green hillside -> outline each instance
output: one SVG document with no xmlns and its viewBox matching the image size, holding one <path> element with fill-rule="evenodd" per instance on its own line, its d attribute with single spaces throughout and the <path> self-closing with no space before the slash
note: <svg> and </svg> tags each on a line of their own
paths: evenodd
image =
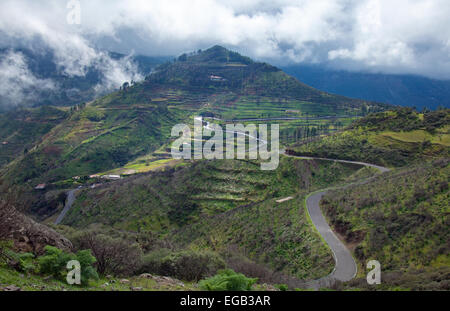
<svg viewBox="0 0 450 311">
<path fill-rule="evenodd" d="M 355 100 L 318 91 L 305 85 L 268 64 L 255 62 L 238 54 L 217 46 L 208 50 L 180 56 L 176 61 L 162 65 L 142 83 L 124 84 L 120 90 L 92 102 L 69 108 L 48 127 L 43 137 L 34 139 L 33 147 L 12 159 L 0 171 L 1 197 L 19 209 L 50 225 L 62 209 L 67 190 L 78 188 L 74 205 L 63 220 L 63 226 L 52 226 L 72 241 L 75 252 L 87 248 L 93 251 L 105 243 L 134 259 L 126 262 L 119 255 L 120 265 L 110 268 L 114 276 L 125 272 L 128 277 L 144 271 L 194 281 L 211 275 L 224 266 L 271 284 L 286 283 L 292 288 L 300 286 L 302 280 L 327 276 L 333 270 L 333 259 L 331 253 L 312 226 L 304 208 L 304 197 L 313 191 L 367 177 L 374 173 L 357 165 L 282 157 L 279 168 L 274 171 L 261 171 L 259 161 L 170 161 L 170 131 L 176 123 L 192 124 L 194 116 L 216 117 L 222 125 L 238 118 L 244 123 L 254 122 L 246 119 L 261 118 L 259 122 L 280 124 L 282 144 L 307 140 L 341 129 L 363 114 L 385 110 L 387 106 Z M 90 174 L 122 174 L 123 178 L 116 181 L 106 181 Z M 45 190 L 34 189 L 39 184 L 45 184 Z M 98 264 L 99 273 L 108 273 Z M 126 272 L 122 268 L 132 263 Z M 12 278 L 11 272 L 6 271 L 7 277 Z"/>
<path fill-rule="evenodd" d="M 156 105 L 149 105 L 143 109 L 125 108 L 121 109 L 105 108 L 102 104 L 108 97 L 102 101 L 73 109 L 65 120 L 56 126 L 33 148 L 26 154 L 18 155 L 15 160 L 3 169 L 1 173 L 1 186 L 8 199 L 18 203 L 17 205 L 31 206 L 32 211 L 39 207 L 42 193 L 36 193 L 33 189 L 37 184 L 46 183 L 51 188 L 60 187 L 57 183 L 70 179 L 74 176 L 83 176 L 108 170 L 126 164 L 129 160 L 157 149 L 169 136 L 172 124 L 180 122 L 182 113 L 178 110 Z M 120 95 L 115 94 L 111 97 Z"/>
<path fill-rule="evenodd" d="M 163 233 L 170 229 L 198 221 L 206 216 L 225 212 L 240 206 L 245 206 L 269 200 L 287 197 L 300 192 L 305 192 L 340 180 L 344 176 L 359 168 L 358 166 L 335 164 L 331 162 L 311 162 L 283 157 L 278 170 L 272 171 L 262 171 L 258 162 L 232 160 L 200 161 L 188 165 L 128 178 L 93 189 L 84 189 L 78 195 L 74 206 L 66 217 L 63 223 L 77 227 L 84 227 L 93 223 L 101 223 L 121 229 L 134 231 L 145 230 L 152 230 Z"/>
<path fill-rule="evenodd" d="M 140 157 L 150 155 L 170 141 L 170 131 L 173 125 L 184 122 L 192 123 L 191 116 L 200 114 L 213 115 L 223 118 L 234 117 L 309 117 L 348 115 L 341 123 L 349 124 L 354 116 L 368 109 L 374 111 L 387 108 L 382 105 L 332 95 L 312 89 L 268 64 L 255 62 L 238 54 L 217 46 L 208 50 L 180 57 L 177 61 L 162 65 L 142 83 L 129 85 L 124 84 L 121 90 L 90 103 L 72 107 L 67 117 L 51 130 L 28 153 L 16 155 L 15 160 L 0 171 L 0 188 L 6 198 L 27 210 L 39 211 L 43 202 L 42 194 L 32 191 L 36 185 L 46 183 L 49 188 L 71 187 L 72 177 L 101 173 L 125 166 Z M 303 120 L 281 121 L 282 139 L 291 140 L 295 129 L 302 126 L 305 131 L 317 133 L 336 128 L 337 118 L 327 120 Z M 219 82 L 212 79 L 213 75 L 219 77 Z"/>
<path fill-rule="evenodd" d="M 274 271 L 300 279 L 319 278 L 331 272 L 334 264 L 331 254 L 309 223 L 304 204 L 305 195 L 315 190 L 346 181 L 351 176 L 359 176 L 360 166 L 335 163 L 327 161 L 307 161 L 283 156 L 279 169 L 275 171 L 261 171 L 258 163 L 243 161 L 201 161 L 185 167 L 147 174 L 130 178 L 93 189 L 85 189 L 78 193 L 75 204 L 64 220 L 64 224 L 82 231 L 92 227 L 139 233 L 155 239 L 149 251 L 158 251 L 157 245 L 171 245 L 176 249 L 187 249 L 218 252 L 237 271 L 244 268 L 247 261 Z M 291 197 L 280 204 L 275 201 Z"/>
<path fill-rule="evenodd" d="M 402 166 L 414 162 L 442 157 L 449 157 L 450 143 L 450 109 L 442 110 L 422 114 L 408 108 L 403 108 L 396 110 L 372 114 L 353 123 L 348 129 L 321 139 L 303 143 L 299 145 L 294 145 L 289 148 L 293 154 L 363 161 L 388 166 Z"/>
<path fill-rule="evenodd" d="M 354 250 L 354 254 L 360 265 L 360 271 L 365 271 L 366 261 L 374 259 L 381 263 L 383 281 L 379 289 L 393 288 L 397 286 L 404 289 L 435 289 L 446 290 L 450 289 L 449 277 L 450 269 L 450 250 L 448 242 L 450 238 L 450 204 L 449 181 L 450 167 L 448 158 L 389 172 L 376 178 L 366 184 L 331 192 L 323 198 L 322 207 L 330 222 Z M 365 280 L 355 280 L 349 286 L 365 286 Z M 364 278 L 363 273 L 359 277 Z"/>
<path fill-rule="evenodd" d="M 18 109 L 8 112 L 0 114 L 0 167 L 5 165 L 24 153 L 28 152 L 55 126 L 66 118 L 67 114 L 64 110 L 48 107 L 43 107 L 32 109 Z"/>
<path fill-rule="evenodd" d="M 147 78 L 147 84 L 160 84 L 186 88 L 194 92 L 208 90 L 216 93 L 212 102 L 205 103 L 202 111 L 227 119 L 236 117 L 238 118 L 285 117 L 289 110 L 298 109 L 301 115 L 311 114 L 318 115 L 333 115 L 346 114 L 350 115 L 361 112 L 364 105 L 375 111 L 386 108 L 386 105 L 371 103 L 322 92 L 304 84 L 275 67 L 265 63 L 255 62 L 248 58 L 219 46 L 215 46 L 205 51 L 200 51 L 191 55 L 182 54 L 174 63 L 167 63 L 159 67 L 155 73 Z"/>
<path fill-rule="evenodd" d="M 348 128 L 338 133 L 314 139 L 289 147 L 287 152 L 292 154 L 361 161 L 392 167 L 392 171 L 372 179 L 367 183 L 330 191 L 323 199 L 321 205 L 330 223 L 354 253 L 354 257 L 358 260 L 359 273 L 357 278 L 341 286 L 340 288 L 372 290 L 449 290 L 449 220 L 448 220 L 450 201 L 448 188 L 450 139 L 449 126 L 449 110 L 419 113 L 411 109 L 404 108 L 369 115 L 356 121 Z M 382 285 L 371 286 L 366 283 L 366 265 L 369 260 L 377 260 L 381 263 L 382 275 Z"/>
</svg>

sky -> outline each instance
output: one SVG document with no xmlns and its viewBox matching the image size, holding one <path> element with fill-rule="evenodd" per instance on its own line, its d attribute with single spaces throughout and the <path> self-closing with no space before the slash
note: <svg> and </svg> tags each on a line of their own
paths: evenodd
<svg viewBox="0 0 450 311">
<path fill-rule="evenodd" d="M 0 47 L 43 47 L 51 49 L 54 53 L 56 62 L 67 75 L 84 76 L 87 67 L 93 65 L 103 71 L 109 80 L 104 85 L 116 85 L 125 80 L 139 80 L 140 76 L 127 61 L 120 63 L 110 59 L 104 50 L 153 56 L 173 56 L 219 44 L 248 56 L 277 65 L 296 64 L 324 64 L 334 68 L 356 71 L 395 74 L 413 74 L 438 79 L 450 79 L 450 1 L 446 0 L 257 0 L 120 0 L 1 0 L 0 5 Z M 18 54 L 0 60 L 0 78 L 20 79 L 12 75 L 28 70 Z M 44 87 L 53 87 L 49 81 L 41 81 L 34 77 Z"/>
</svg>

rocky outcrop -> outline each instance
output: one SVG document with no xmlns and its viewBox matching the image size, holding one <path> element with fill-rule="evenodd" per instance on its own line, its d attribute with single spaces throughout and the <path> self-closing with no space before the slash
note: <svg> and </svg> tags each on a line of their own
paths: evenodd
<svg viewBox="0 0 450 311">
<path fill-rule="evenodd" d="M 139 278 L 148 279 L 152 279 L 158 283 L 159 285 L 166 286 L 176 286 L 185 287 L 185 284 L 182 282 L 176 279 L 170 277 L 164 276 L 155 276 L 151 274 L 147 273 L 146 273 L 139 275 Z"/>
<path fill-rule="evenodd" d="M 38 223 L 27 216 L 19 212 L 12 206 L 3 201 L 0 201 L 0 239 L 14 241 L 14 246 L 18 251 L 31 252 L 40 255 L 44 252 L 44 247 L 47 245 L 51 245 L 67 251 L 72 250 L 72 245 L 70 241 L 60 234 L 46 226 Z"/>
</svg>

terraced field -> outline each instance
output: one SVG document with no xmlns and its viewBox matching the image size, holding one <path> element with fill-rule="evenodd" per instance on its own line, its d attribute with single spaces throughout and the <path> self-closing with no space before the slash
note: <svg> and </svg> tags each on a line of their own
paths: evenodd
<svg viewBox="0 0 450 311">
<path fill-rule="evenodd" d="M 278 171 L 261 171 L 258 162 L 230 160 L 208 161 L 195 162 L 185 167 L 170 168 L 163 171 L 126 178 L 120 181 L 102 186 L 94 190 L 84 190 L 78 197 L 73 209 L 67 216 L 64 222 L 73 225 L 85 225 L 89 223 L 100 222 L 115 223 L 115 218 L 139 223 L 142 215 L 155 215 L 156 211 L 169 214 L 172 207 L 175 212 L 185 213 L 184 208 L 190 207 L 189 216 L 197 217 L 219 213 L 232 209 L 238 206 L 261 202 L 268 199 L 283 198 L 302 191 L 307 191 L 317 184 L 325 185 L 337 181 L 343 176 L 351 173 L 354 169 L 351 165 L 347 166 L 338 164 L 320 163 L 296 160 L 283 157 Z M 126 227 L 117 220 L 117 226 Z"/>
<path fill-rule="evenodd" d="M 428 141 L 432 144 L 438 144 L 449 147 L 450 145 L 450 131 L 444 128 L 438 134 L 433 135 L 428 132 L 424 130 L 415 130 L 408 132 L 384 132 L 380 134 L 380 135 L 394 139 L 402 142 L 411 143 L 423 143 Z"/>
<path fill-rule="evenodd" d="M 449 156 L 449 143 L 450 135 L 448 131 L 449 109 L 445 110 L 420 114 L 408 108 L 370 115 L 355 122 L 353 126 L 341 132 L 310 143 L 294 145 L 289 149 L 300 155 L 363 161 L 388 166 L 403 166 L 409 163 L 436 158 Z"/>
<path fill-rule="evenodd" d="M 326 248 L 309 222 L 303 209 L 304 196 L 312 191 L 361 175 L 360 167 L 356 165 L 282 157 L 279 169 L 275 171 L 261 171 L 259 162 L 231 160 L 199 161 L 180 167 L 133 176 L 92 189 L 85 189 L 79 192 L 75 203 L 63 221 L 63 224 L 82 230 L 93 225 L 129 232 L 143 232 L 147 235 L 170 241 L 170 244 L 182 249 L 210 250 L 222 253 L 233 249 L 233 256 L 224 256 L 224 258 L 241 257 L 279 272 L 299 278 L 313 279 L 328 274 L 332 269 L 334 264 L 330 251 Z M 277 201 L 292 196 L 292 200 Z"/>
<path fill-rule="evenodd" d="M 351 114 L 348 108 L 340 108 L 337 106 L 332 106 L 325 104 L 313 104 L 309 102 L 286 98 L 258 96 L 235 96 L 231 98 L 230 97 L 216 98 L 216 100 L 210 104 L 215 114 L 219 115 L 224 119 L 233 119 L 260 118 L 293 117 L 323 115 L 334 115 Z M 354 108 L 354 113 L 360 113 L 362 110 Z"/>
</svg>

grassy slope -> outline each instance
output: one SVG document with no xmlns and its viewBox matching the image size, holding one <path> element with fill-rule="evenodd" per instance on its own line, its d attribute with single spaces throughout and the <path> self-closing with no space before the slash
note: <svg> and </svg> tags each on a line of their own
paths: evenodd
<svg viewBox="0 0 450 311">
<path fill-rule="evenodd" d="M 27 154 L 19 157 L 1 171 L 2 190 L 10 195 L 9 199 L 18 203 L 18 205 L 35 207 L 38 195 L 32 189 L 39 183 L 54 183 L 63 181 L 75 176 L 81 176 L 109 170 L 126 164 L 129 160 L 153 151 L 160 147 L 163 142 L 167 141 L 172 125 L 178 123 L 184 118 L 184 114 L 179 110 L 156 104 L 147 103 L 144 108 L 137 108 L 130 105 L 121 108 L 113 105 L 128 99 L 129 94 L 114 93 L 82 109 L 73 112 L 69 118 L 51 130 L 37 146 Z"/>
<path fill-rule="evenodd" d="M 95 189 L 84 190 L 78 195 L 76 203 L 63 222 L 67 225 L 85 228 L 92 224 L 99 223 L 121 230 L 144 232 L 168 240 L 182 248 L 207 249 L 224 252 L 231 248 L 236 248 L 238 253 L 243 254 L 255 262 L 266 264 L 271 268 L 301 278 L 312 278 L 325 275 L 332 270 L 333 262 L 331 255 L 309 223 L 302 208 L 304 195 L 310 192 L 344 180 L 360 168 L 356 166 L 334 163 L 326 161 L 308 161 L 283 157 L 279 169 L 275 171 L 261 171 L 258 164 L 245 161 L 202 161 L 182 168 L 133 177 Z M 294 195 L 295 199 L 279 204 L 274 201 Z"/>
<path fill-rule="evenodd" d="M 65 119 L 66 113 L 62 110 L 50 107 L 44 107 L 35 109 L 20 109 L 1 114 L 0 115 L 0 167 L 7 164 L 25 152 L 30 150 L 40 139 L 59 123 Z"/>
<path fill-rule="evenodd" d="M 56 181 L 78 175 L 93 173 L 124 164 L 131 158 L 158 148 L 170 130 L 170 124 L 179 121 L 180 112 L 148 104 L 145 110 L 139 110 L 132 107 L 120 109 L 112 109 L 104 108 L 104 101 L 99 101 L 79 111 L 74 112 L 69 119 L 52 130 L 37 148 L 12 165 L 7 173 L 14 176 L 15 183 L 20 183 L 30 179 L 34 181 Z M 112 101 L 121 96 L 114 93 Z"/>
<path fill-rule="evenodd" d="M 303 114 L 327 115 L 360 113 L 363 105 L 368 105 L 374 110 L 386 108 L 385 104 L 367 103 L 363 101 L 325 93 L 310 87 L 283 72 L 279 69 L 268 64 L 255 62 L 248 58 L 227 50 L 219 46 L 216 46 L 199 54 L 185 58 L 174 63 L 161 66 L 158 71 L 147 79 L 147 83 L 156 83 L 179 86 L 194 90 L 198 89 L 216 91 L 211 101 L 204 106 L 202 111 L 214 114 L 226 119 L 233 118 L 252 118 L 286 116 L 286 110 L 298 110 Z M 222 77 L 224 81 L 210 81 L 210 74 Z M 220 89 L 222 93 L 216 93 Z"/>
<path fill-rule="evenodd" d="M 375 259 L 380 261 L 383 272 L 386 276 L 385 286 L 399 285 L 403 288 L 445 289 L 448 283 L 433 284 L 433 278 L 439 279 L 443 278 L 450 273 L 450 251 L 448 242 L 450 238 L 449 228 L 450 222 L 450 195 L 448 186 L 450 170 L 449 159 L 443 159 L 394 171 L 385 174 L 364 185 L 353 186 L 344 190 L 334 191 L 325 196 L 322 205 L 323 209 L 336 230 L 342 234 L 351 245 L 356 246 L 355 255 L 359 262 L 361 267 L 360 271 L 365 271 L 365 265 L 368 260 Z M 401 277 L 393 275 L 401 271 L 405 276 Z M 413 275 L 421 275 L 422 280 L 414 279 Z"/>
<path fill-rule="evenodd" d="M 305 155 L 312 155 L 323 157 L 366 161 L 366 162 L 389 166 L 401 166 L 418 160 L 449 156 L 449 141 L 450 137 L 449 128 L 450 110 L 446 110 L 426 113 L 425 115 L 417 113 L 409 109 L 401 109 L 396 111 L 390 111 L 371 115 L 356 122 L 352 127 L 345 131 L 307 144 L 291 148 L 295 153 Z"/>
<path fill-rule="evenodd" d="M 23 291 L 131 291 L 137 288 L 143 291 L 190 291 L 197 290 L 196 284 L 186 283 L 171 279 L 168 281 L 156 276 L 152 278 L 133 277 L 126 279 L 130 282 L 124 283 L 120 282 L 122 279 L 116 277 L 108 278 L 103 277 L 98 280 L 91 280 L 88 286 L 84 286 L 70 285 L 62 281 L 52 277 L 44 278 L 42 275 L 21 273 L 4 265 L 0 265 L 0 290 L 4 287 L 13 285 L 20 288 Z"/>
<path fill-rule="evenodd" d="M 116 182 L 107 184 L 96 189 L 85 189 L 78 194 L 75 204 L 65 220 L 66 225 L 83 226 L 97 222 L 119 227 L 127 230 L 148 229 L 152 226 L 161 227 L 163 223 L 182 224 L 195 221 L 204 216 L 221 213 L 239 206 L 260 202 L 268 199 L 283 198 L 299 192 L 307 192 L 319 185 L 324 186 L 336 181 L 358 167 L 350 166 L 343 166 L 329 162 L 304 161 L 292 158 L 282 157 L 279 170 L 271 171 L 261 171 L 258 163 L 249 161 L 229 160 L 205 161 L 195 162 L 190 165 L 133 177 Z M 189 214 L 177 215 L 177 211 L 183 214 L 183 210 L 190 210 Z"/>
<path fill-rule="evenodd" d="M 227 259 L 232 255 L 242 254 L 254 262 L 268 266 L 271 270 L 294 276 L 300 279 L 308 279 L 319 278 L 331 272 L 334 266 L 334 261 L 330 252 L 321 240 L 308 221 L 306 211 L 302 209 L 304 196 L 300 195 L 293 199 L 279 204 L 271 200 L 247 207 L 237 208 L 219 215 L 205 218 L 196 223 L 174 232 L 171 239 L 183 246 L 195 249 L 209 249 L 224 254 Z"/>
</svg>

